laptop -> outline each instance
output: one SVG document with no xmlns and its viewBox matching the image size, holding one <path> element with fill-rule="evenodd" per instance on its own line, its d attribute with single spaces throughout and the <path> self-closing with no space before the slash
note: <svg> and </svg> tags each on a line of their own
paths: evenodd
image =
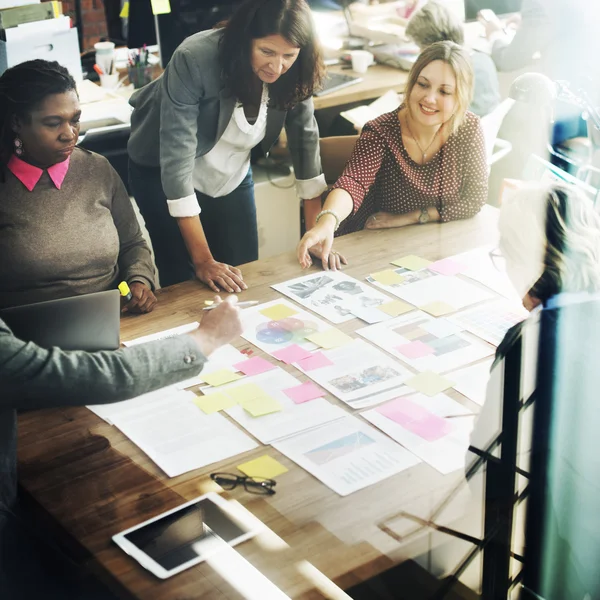
<svg viewBox="0 0 600 600">
<path fill-rule="evenodd" d="M 328 72 L 327 73 L 323 82 L 323 88 L 313 94 L 316 96 L 323 96 L 351 85 L 357 84 L 363 80 L 359 77 L 338 73 Z"/>
<path fill-rule="evenodd" d="M 16 337 L 25 341 L 31 341 L 44 348 L 56 346 L 64 350 L 84 350 L 89 351 L 112 350 L 119 348 L 120 318 L 120 294 L 117 289 L 9 308 L 0 310 L 0 316 L 10 328 Z"/>
</svg>

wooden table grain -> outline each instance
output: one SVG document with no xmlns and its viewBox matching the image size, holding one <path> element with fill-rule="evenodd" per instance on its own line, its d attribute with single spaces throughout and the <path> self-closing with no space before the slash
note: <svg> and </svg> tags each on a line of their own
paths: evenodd
<svg viewBox="0 0 600 600">
<path fill-rule="evenodd" d="M 19 479 L 23 492 L 45 519 L 45 525 L 64 541 L 78 560 L 92 569 L 122 597 L 149 600 L 242 598 L 231 584 L 204 563 L 165 581 L 157 580 L 113 544 L 110 536 L 215 488 L 208 475 L 216 471 L 234 471 L 239 463 L 268 453 L 286 466 L 290 471 L 278 477 L 277 494 L 268 498 L 256 497 L 238 489 L 223 495 L 240 503 L 270 528 L 270 534 L 237 546 L 240 553 L 292 598 L 344 597 L 325 591 L 329 580 L 344 590 L 381 572 L 420 551 L 418 542 L 402 543 L 382 530 L 381 524 L 403 510 L 427 518 L 430 511 L 463 477 L 461 472 L 443 476 L 424 463 L 343 498 L 268 445 L 169 480 L 151 460 L 114 427 L 83 407 L 42 410 L 22 414 L 19 418 Z M 473 219 L 443 224 L 428 224 L 393 230 L 363 231 L 336 240 L 336 248 L 350 259 L 346 272 L 361 280 L 369 273 L 389 267 L 389 260 L 412 253 L 434 260 L 494 242 L 496 236 L 497 210 L 487 206 Z M 200 319 L 202 303 L 213 294 L 199 283 L 191 281 L 161 290 L 156 308 L 150 315 L 123 317 L 122 339 L 131 339 Z M 249 288 L 240 299 L 266 301 L 281 297 L 269 285 L 302 275 L 293 252 L 246 265 L 243 270 Z M 353 319 L 340 327 L 349 333 L 364 324 Z M 291 367 L 286 368 L 303 382 L 307 377 Z M 82 400 L 93 405 L 93 398 L 85 398 L 86 390 L 81 389 Z M 240 338 L 237 347 L 244 348 L 250 345 Z M 462 399 L 473 411 L 477 407 Z"/>
</svg>

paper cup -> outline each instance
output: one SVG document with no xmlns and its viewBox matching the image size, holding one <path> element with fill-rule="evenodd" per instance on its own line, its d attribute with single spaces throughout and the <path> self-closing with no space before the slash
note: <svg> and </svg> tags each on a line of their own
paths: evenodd
<svg viewBox="0 0 600 600">
<path fill-rule="evenodd" d="M 97 42 L 94 46 L 96 54 L 95 60 L 102 70 L 105 75 L 111 75 L 110 70 L 115 68 L 115 44 L 112 42 Z"/>
<path fill-rule="evenodd" d="M 369 66 L 373 63 L 374 57 L 370 52 L 363 50 L 355 50 L 350 53 L 351 56 L 352 68 L 356 73 L 366 73 Z"/>
<path fill-rule="evenodd" d="M 119 75 L 116 71 L 115 73 L 109 75 L 105 74 L 106 75 L 100 75 L 100 83 L 101 87 L 113 89 L 117 87 L 119 80 Z"/>
</svg>

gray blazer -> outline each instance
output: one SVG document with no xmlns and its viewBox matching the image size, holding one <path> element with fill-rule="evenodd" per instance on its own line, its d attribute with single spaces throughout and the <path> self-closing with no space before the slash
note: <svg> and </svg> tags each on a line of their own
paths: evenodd
<svg viewBox="0 0 600 600">
<path fill-rule="evenodd" d="M 16 498 L 16 410 L 110 403 L 131 398 L 194 376 L 201 371 L 206 361 L 194 340 L 189 336 L 179 336 L 115 351 L 90 353 L 81 351 L 67 352 L 54 348 L 48 350 L 16 338 L 0 318 L 0 508 L 12 505 Z"/>
<path fill-rule="evenodd" d="M 192 180 L 195 158 L 209 152 L 223 134 L 232 116 L 236 101 L 224 88 L 219 67 L 218 47 L 222 34 L 221 30 L 211 30 L 197 33 L 187 38 L 175 51 L 162 76 L 133 94 L 129 102 L 134 108 L 131 120 L 131 133 L 128 145 L 128 153 L 133 162 L 145 167 L 160 166 L 164 193 L 170 199 L 179 199 L 195 194 Z M 296 176 L 300 181 L 320 176 L 319 134 L 311 97 L 288 111 L 268 107 L 266 133 L 261 145 L 264 151 L 268 152 L 285 126 Z"/>
</svg>

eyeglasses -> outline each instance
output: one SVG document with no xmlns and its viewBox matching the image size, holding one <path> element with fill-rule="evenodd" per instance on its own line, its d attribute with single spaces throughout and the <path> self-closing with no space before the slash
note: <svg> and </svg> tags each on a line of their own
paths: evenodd
<svg viewBox="0 0 600 600">
<path fill-rule="evenodd" d="M 272 488 L 276 485 L 276 480 L 256 477 L 240 476 L 229 473 L 212 473 L 210 476 L 212 480 L 219 484 L 224 490 L 231 490 L 241 484 L 247 492 L 260 495 L 273 495 L 277 492 Z"/>
<path fill-rule="evenodd" d="M 506 272 L 506 260 L 499 247 L 493 249 L 489 252 L 489 256 L 491 261 L 493 265 L 498 271 L 502 272 Z"/>
</svg>

